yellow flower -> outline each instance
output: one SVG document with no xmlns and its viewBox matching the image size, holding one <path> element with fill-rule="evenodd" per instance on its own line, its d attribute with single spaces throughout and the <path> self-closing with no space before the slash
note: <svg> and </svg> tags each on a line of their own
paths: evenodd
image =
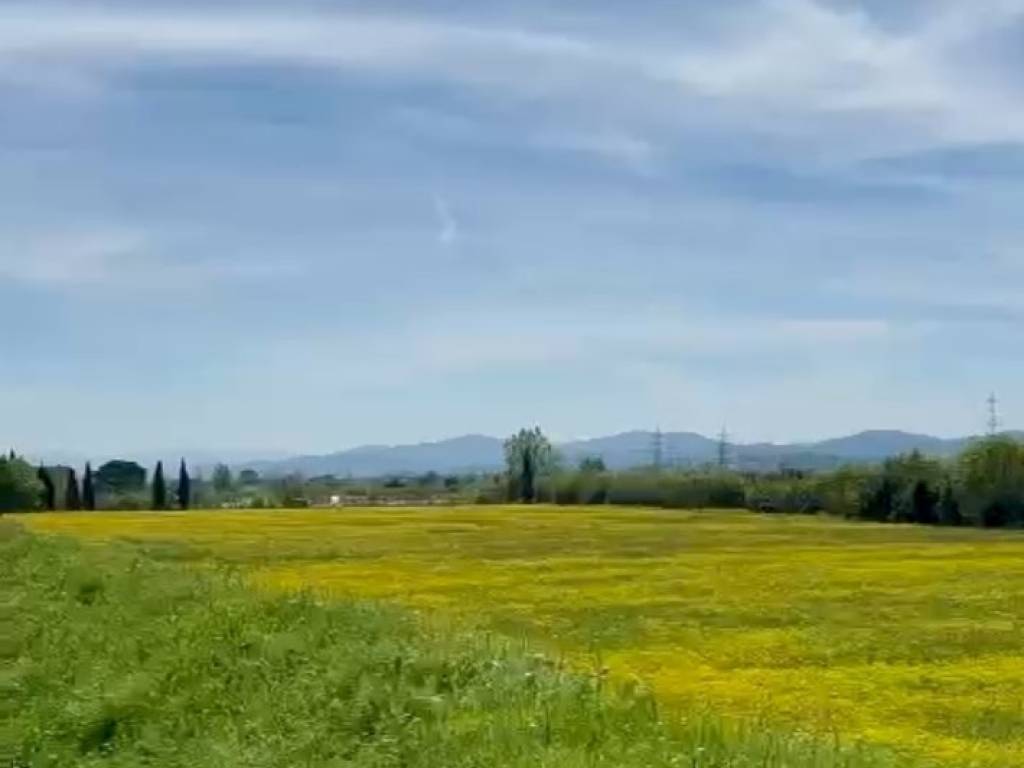
<svg viewBox="0 0 1024 768">
<path fill-rule="evenodd" d="M 100 540 L 127 539 L 197 564 L 228 563 L 244 566 L 254 585 L 267 590 L 314 590 L 330 597 L 390 600 L 423 612 L 424 621 L 447 621 L 524 638 L 576 668 L 625 684 L 640 680 L 681 716 L 710 710 L 746 722 L 845 741 L 883 744 L 948 765 L 1024 766 L 1024 537 L 1015 533 L 852 523 L 818 518 L 612 508 L 568 509 L 539 506 L 339 510 L 49 514 L 21 518 L 33 530 Z"/>
</svg>

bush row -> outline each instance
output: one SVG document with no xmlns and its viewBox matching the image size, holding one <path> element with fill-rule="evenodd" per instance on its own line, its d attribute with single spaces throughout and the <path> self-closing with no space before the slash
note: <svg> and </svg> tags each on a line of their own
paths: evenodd
<svg viewBox="0 0 1024 768">
<path fill-rule="evenodd" d="M 688 509 L 709 508 L 744 508 L 767 513 L 827 513 L 872 521 L 992 527 L 1024 526 L 1024 445 L 1005 436 L 974 441 L 958 458 L 947 460 L 933 459 L 916 452 L 890 459 L 877 466 L 851 466 L 828 472 L 806 473 L 789 471 L 772 474 L 719 471 L 668 471 L 640 470 L 614 472 L 586 470 L 553 473 L 537 482 L 537 500 L 567 505 L 614 504 Z"/>
</svg>

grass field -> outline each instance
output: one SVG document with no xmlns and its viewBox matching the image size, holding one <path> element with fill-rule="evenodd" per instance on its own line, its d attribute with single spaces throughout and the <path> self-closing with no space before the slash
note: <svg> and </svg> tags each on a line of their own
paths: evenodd
<svg viewBox="0 0 1024 768">
<path fill-rule="evenodd" d="M 581 670 L 597 668 L 619 681 L 636 679 L 652 686 L 660 702 L 684 716 L 708 711 L 777 732 L 812 734 L 821 741 L 896 747 L 912 761 L 943 766 L 1024 766 L 1024 535 L 990 531 L 851 524 L 826 519 L 625 509 L 487 508 L 204 513 L 36 515 L 20 518 L 34 531 L 72 534 L 85 539 L 139 541 L 163 558 L 237 565 L 265 593 L 311 589 L 340 598 L 379 598 L 450 620 L 456 626 L 523 638 Z"/>
</svg>

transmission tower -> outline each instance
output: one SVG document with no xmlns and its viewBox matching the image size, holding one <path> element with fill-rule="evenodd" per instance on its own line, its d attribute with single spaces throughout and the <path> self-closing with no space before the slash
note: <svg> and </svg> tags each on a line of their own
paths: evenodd
<svg viewBox="0 0 1024 768">
<path fill-rule="evenodd" d="M 728 440 L 729 436 L 726 428 L 724 425 L 719 435 L 718 448 L 718 464 L 719 468 L 725 470 L 728 466 Z"/>
<path fill-rule="evenodd" d="M 988 420 L 987 424 L 989 436 L 994 436 L 998 433 L 1000 424 L 998 413 L 998 400 L 995 393 L 991 393 L 986 401 L 988 408 Z"/>
<path fill-rule="evenodd" d="M 664 460 L 664 435 L 658 426 L 652 436 L 652 464 L 655 470 L 660 471 L 662 468 Z"/>
</svg>

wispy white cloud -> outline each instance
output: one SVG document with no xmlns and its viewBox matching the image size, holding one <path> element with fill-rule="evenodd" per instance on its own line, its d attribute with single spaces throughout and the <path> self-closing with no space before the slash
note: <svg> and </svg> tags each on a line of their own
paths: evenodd
<svg viewBox="0 0 1024 768">
<path fill-rule="evenodd" d="M 725 120 L 768 131 L 840 133 L 848 143 L 852 135 L 873 149 L 884 141 L 916 145 L 945 141 L 1024 140 L 1024 108 L 1013 69 L 1000 59 L 999 51 L 980 51 L 970 43 L 1021 18 L 1024 8 L 1017 0 L 941 4 L 923 23 L 897 31 L 883 26 L 865 11 L 807 0 L 756 0 L 728 13 L 703 38 L 682 37 L 672 46 L 661 33 L 653 44 L 633 29 L 628 37 L 548 30 L 540 16 L 531 27 L 401 13 L 372 15 L 334 12 L 284 14 L 271 11 L 98 10 L 72 5 L 10 6 L 0 12 L 0 59 L 16 70 L 19 61 L 68 59 L 103 67 L 132 65 L 141 55 L 286 62 L 322 67 L 357 68 L 407 77 L 500 87 L 530 99 L 552 96 L 571 112 L 582 102 L 595 105 L 595 112 L 630 118 L 640 130 L 655 124 L 668 131 L 675 121 Z M 562 144 L 640 164 L 650 159 L 650 143 L 641 136 L 598 130 Z M 899 130 L 870 131 L 871 124 Z"/>
<path fill-rule="evenodd" d="M 726 318 L 666 309 L 625 317 L 564 311 L 492 307 L 485 315 L 472 309 L 436 315 L 409 327 L 368 334 L 355 330 L 328 335 L 258 339 L 240 347 L 232 361 L 232 375 L 252 386 L 287 392 L 293 371 L 316 365 L 316 388 L 330 389 L 330 397 L 356 401 L 367 392 L 397 398 L 415 380 L 420 391 L 463 386 L 477 381 L 546 382 L 551 386 L 565 376 L 579 382 L 570 405 L 552 391 L 550 401 L 525 403 L 513 398 L 502 405 L 529 418 L 544 418 L 545 428 L 571 436 L 608 429 L 629 429 L 661 422 L 664 427 L 715 431 L 725 418 L 747 429 L 744 439 L 763 438 L 768 425 L 788 440 L 794 433 L 784 420 L 795 416 L 809 387 L 847 397 L 873 381 L 889 345 L 907 332 L 875 318 Z M 857 427 L 856 420 L 871 410 L 867 405 L 854 412 L 843 412 L 820 424 L 796 423 L 822 436 L 831 426 Z M 607 397 L 620 397 L 623 389 L 638 400 L 599 414 L 577 406 L 593 397 L 606 409 Z M 748 367 L 750 358 L 772 362 L 724 379 L 716 360 Z M 495 394 L 484 386 L 478 394 L 480 406 L 488 406 Z M 460 403 L 460 415 L 473 410 L 474 403 Z M 755 404 L 769 413 L 754 414 Z"/>
<path fill-rule="evenodd" d="M 967 423 L 948 416 L 975 380 L 1008 392 L 1019 388 L 1021 366 L 1012 356 L 1020 283 L 1019 177 L 956 177 L 931 160 L 942 144 L 1024 140 L 1024 107 L 1010 38 L 1024 2 L 928 0 L 925 13 L 883 20 L 866 5 L 828 0 L 752 0 L 700 5 L 700 24 L 683 23 L 686 11 L 666 3 L 640 15 L 608 2 L 593 5 L 582 24 L 556 4 L 448 4 L 444 12 L 410 0 L 358 15 L 328 3 L 260 4 L 111 0 L 100 3 L 0 2 L 0 97 L 13 119 L 0 122 L 0 149 L 7 160 L 0 227 L 0 313 L 15 318 L 37 310 L 34 337 L 52 342 L 0 348 L 31 361 L 71 333 L 93 339 L 114 321 L 143 349 L 156 340 L 209 370 L 188 399 L 161 377 L 124 383 L 175 402 L 196 434 L 255 429 L 250 413 L 270 413 L 283 443 L 374 441 L 385 423 L 429 437 L 454 429 L 500 429 L 490 420 L 551 417 L 544 425 L 564 433 L 651 424 L 715 430 L 725 417 L 744 436 L 771 427 L 781 439 L 809 430 Z M 890 194 L 877 180 L 909 173 L 855 161 L 920 149 L 933 197 Z M 103 312 L 47 313 L 38 288 L 98 296 Z M 159 303 L 169 322 L 146 322 L 132 298 L 169 287 L 201 313 Z M 421 259 L 425 240 L 451 250 L 449 259 Z M 24 365 L 27 397 L 49 376 Z M 301 118 L 267 127 L 267 114 Z M 947 362 L 941 382 L 931 374 L 937 358 Z M 95 363 L 79 343 L 80 371 Z M 97 388 L 92 413 L 109 394 Z"/>
<path fill-rule="evenodd" d="M 352 67 L 410 73 L 423 69 L 423 74 L 483 82 L 512 79 L 526 83 L 553 60 L 586 60 L 595 54 L 587 43 L 559 35 L 506 28 L 491 28 L 433 21 L 422 17 L 385 16 L 333 13 L 284 14 L 264 11 L 240 12 L 152 10 L 134 11 L 86 9 L 70 5 L 10 6 L 0 12 L 0 54 L 10 58 L 35 56 L 83 59 L 106 65 L 131 63 L 142 55 L 186 56 L 254 60 L 277 60 L 323 66 Z"/>
<path fill-rule="evenodd" d="M 582 153 L 600 158 L 606 161 L 643 173 L 651 172 L 655 168 L 658 151 L 651 141 L 620 131 L 592 129 L 591 130 L 563 131 L 538 135 L 533 141 L 534 145 L 543 148 Z"/>
<path fill-rule="evenodd" d="M 886 301 L 909 312 L 940 308 L 950 311 L 961 311 L 956 322 L 963 322 L 963 312 L 975 312 L 981 321 L 997 318 L 1020 320 L 1024 314 L 1024 259 L 1014 259 L 1009 252 L 988 257 L 984 252 L 976 254 L 967 253 L 960 259 L 935 259 L 926 264 L 909 260 L 899 261 L 886 265 L 883 276 L 877 269 L 863 269 L 822 281 L 821 288 L 839 296 L 845 295 L 861 300 Z"/>
<path fill-rule="evenodd" d="M 738 358 L 751 353 L 800 354 L 827 345 L 833 352 L 881 345 L 898 338 L 912 338 L 916 331 L 912 326 L 898 327 L 888 320 L 870 317 L 824 317 L 798 318 L 762 316 L 721 317 L 693 311 L 671 310 L 635 310 L 630 317 L 562 311 L 504 311 L 492 307 L 488 320 L 457 314 L 435 318 L 432 322 L 410 329 L 406 347 L 416 351 L 411 357 L 427 367 L 460 370 L 486 366 L 590 360 L 595 361 L 638 361 L 652 358 L 684 360 L 692 356 L 714 355 Z"/>
<path fill-rule="evenodd" d="M 162 291 L 185 284 L 198 291 L 211 284 L 241 280 L 272 280 L 299 273 L 301 267 L 297 263 L 284 260 L 270 261 L 245 257 L 228 258 L 206 257 L 201 259 L 164 255 L 157 239 L 143 231 L 126 228 L 95 229 L 40 236 L 12 238 L 12 246 L 0 252 L 0 281 L 8 281 L 67 291 L 78 291 L 105 288 L 118 291 Z"/>
<path fill-rule="evenodd" d="M 898 126 L 919 140 L 980 141 L 1024 138 L 1024 104 L 1015 85 L 1014 69 L 1001 61 L 997 50 L 984 55 L 968 47 L 976 38 L 1021 18 L 1024 8 L 1017 0 L 937 5 L 927 22 L 899 32 L 884 28 L 862 9 L 851 7 L 838 8 L 809 0 L 765 0 L 724 26 L 719 38 L 656 64 L 662 74 L 674 78 L 687 89 L 760 113 L 762 122 L 787 123 L 786 119 L 765 109 L 849 119 L 858 114 L 876 123 Z M 815 122 L 809 129 L 817 132 L 827 127 Z"/>
<path fill-rule="evenodd" d="M 0 277 L 29 283 L 64 286 L 83 286 L 107 281 L 138 267 L 139 262 L 148 259 L 146 237 L 140 232 L 123 229 L 112 229 L 104 231 L 93 231 L 68 235 L 53 235 L 27 240 L 0 252 Z"/>
<path fill-rule="evenodd" d="M 357 331 L 297 339 L 289 337 L 277 343 L 260 338 L 258 354 L 271 345 L 280 356 L 322 360 L 337 359 L 339 368 L 333 380 L 364 384 L 385 380 L 406 381 L 418 376 L 458 374 L 532 366 L 589 363 L 605 366 L 609 373 L 632 368 L 653 359 L 676 361 L 677 367 L 688 360 L 712 355 L 737 358 L 754 353 L 783 355 L 827 348 L 836 356 L 848 355 L 851 350 L 883 345 L 897 338 L 912 338 L 914 331 L 877 318 L 781 318 L 757 316 L 728 318 L 676 311 L 637 312 L 630 318 L 575 313 L 493 308 L 485 318 L 474 309 L 440 314 L 400 330 L 392 329 L 376 335 Z M 365 349 L 385 350 L 354 370 L 346 363 Z M 289 365 L 281 365 L 281 371 L 293 370 Z"/>
</svg>

